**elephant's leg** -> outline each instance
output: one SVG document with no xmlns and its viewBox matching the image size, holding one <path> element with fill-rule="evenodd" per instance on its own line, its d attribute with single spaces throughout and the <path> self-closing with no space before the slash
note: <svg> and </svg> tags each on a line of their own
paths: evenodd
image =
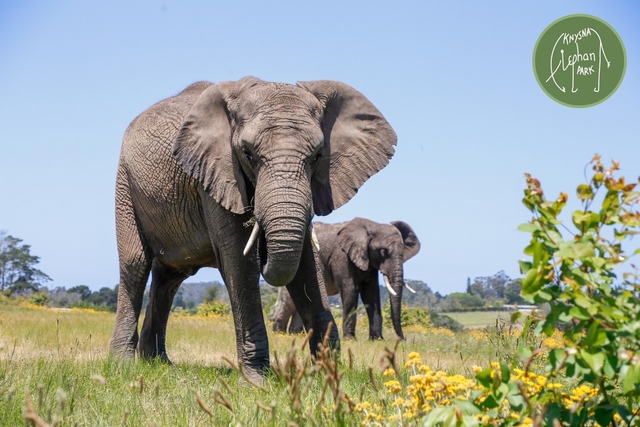
<svg viewBox="0 0 640 427">
<path fill-rule="evenodd" d="M 152 267 L 152 280 L 149 297 L 149 302 L 147 306 L 138 346 L 139 356 L 146 359 L 159 358 L 164 361 L 169 362 L 166 352 L 166 329 L 168 320 L 174 297 L 180 285 L 188 276 L 155 260 Z"/>
<path fill-rule="evenodd" d="M 292 302 L 290 296 L 286 290 L 286 288 L 279 288 L 276 303 L 273 327 L 273 332 L 286 333 L 287 331 L 287 326 L 291 317 L 295 311 L 295 307 Z"/>
<path fill-rule="evenodd" d="M 306 234 L 305 240 L 298 270 L 294 278 L 287 288 L 298 312 L 307 331 L 314 329 L 309 342 L 312 355 L 316 354 L 319 345 L 323 340 L 330 326 L 329 339 L 329 345 L 333 348 L 339 350 L 340 346 L 338 331 L 332 314 L 330 310 L 319 257 L 312 245 L 310 233 Z"/>
<path fill-rule="evenodd" d="M 247 263 L 242 267 L 232 267 L 231 262 L 226 262 L 223 256 L 222 261 L 221 272 L 229 293 L 235 327 L 238 358 L 239 363 L 250 378 L 257 382 L 262 381 L 261 377 L 269 368 L 269 349 L 266 328 L 263 316 L 259 287 L 259 272 L 255 263 Z M 242 253 L 238 253 L 238 258 L 242 257 Z"/>
<path fill-rule="evenodd" d="M 350 283 L 344 283 L 340 285 L 343 308 L 343 339 L 356 339 L 356 332 L 355 334 L 357 318 L 358 294 L 353 283 L 349 282 Z"/>
<path fill-rule="evenodd" d="M 378 270 L 373 270 L 365 282 L 361 284 L 361 298 L 365 306 L 369 322 L 369 338 L 372 340 L 378 340 L 383 339 L 382 332 L 382 317 L 380 295 L 380 290 L 378 280 Z"/>
<path fill-rule="evenodd" d="M 120 279 L 118 289 L 116 318 L 110 344 L 110 351 L 113 356 L 133 360 L 135 356 L 135 351 L 138 341 L 138 321 L 142 306 L 143 297 L 151 266 L 151 257 L 147 250 L 135 220 L 135 216 L 131 201 L 126 179 L 123 172 L 119 170 L 116 189 L 116 225 L 120 272 Z"/>
<path fill-rule="evenodd" d="M 205 203 L 205 214 L 207 225 L 210 231 L 210 237 L 215 251 L 219 269 L 225 284 L 228 290 L 235 328 L 238 360 L 244 371 L 253 381 L 260 382 L 270 365 L 268 337 L 263 314 L 259 286 L 260 271 L 257 261 L 257 254 L 254 250 L 243 256 L 243 249 L 251 234 L 251 229 L 242 225 L 250 219 L 249 215 L 240 216 L 231 213 L 220 206 L 211 199 L 203 197 Z"/>
<path fill-rule="evenodd" d="M 304 331 L 304 327 L 302 319 L 300 315 L 297 310 L 295 310 L 292 315 L 288 330 L 289 334 L 298 334 L 303 332 Z"/>
</svg>

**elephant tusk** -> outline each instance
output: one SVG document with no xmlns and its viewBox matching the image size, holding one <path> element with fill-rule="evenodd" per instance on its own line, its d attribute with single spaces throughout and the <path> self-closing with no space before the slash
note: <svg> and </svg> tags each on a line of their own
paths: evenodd
<svg viewBox="0 0 640 427">
<path fill-rule="evenodd" d="M 320 252 L 320 247 L 319 242 L 312 223 L 310 223 L 309 228 L 311 235 L 311 240 L 313 245 L 318 253 Z"/>
<path fill-rule="evenodd" d="M 397 296 L 397 294 L 393 289 L 391 285 L 387 276 L 383 274 L 383 279 L 386 286 L 388 290 L 393 296 Z"/>
<path fill-rule="evenodd" d="M 246 256 L 255 242 L 257 238 L 260 228 L 258 222 L 256 221 L 252 230 L 251 234 L 247 243 L 243 251 L 243 255 Z"/>
<path fill-rule="evenodd" d="M 412 288 L 405 282 L 404 285 L 406 289 L 415 294 L 417 292 Z"/>
</svg>

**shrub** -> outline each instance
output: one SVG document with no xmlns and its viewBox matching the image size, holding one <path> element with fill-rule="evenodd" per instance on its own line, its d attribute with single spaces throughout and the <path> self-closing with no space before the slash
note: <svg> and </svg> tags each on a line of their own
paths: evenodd
<svg viewBox="0 0 640 427">
<path fill-rule="evenodd" d="M 44 306 L 49 302 L 50 298 L 48 293 L 44 292 L 34 292 L 36 293 L 32 294 L 29 300 L 34 304 L 40 306 Z"/>
<path fill-rule="evenodd" d="M 216 300 L 205 302 L 198 306 L 196 314 L 202 316 L 224 316 L 230 314 L 231 310 L 230 305 Z"/>
</svg>

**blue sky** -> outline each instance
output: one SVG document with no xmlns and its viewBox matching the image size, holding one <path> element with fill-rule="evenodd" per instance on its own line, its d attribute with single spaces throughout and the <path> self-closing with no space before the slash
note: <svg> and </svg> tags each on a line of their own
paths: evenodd
<svg viewBox="0 0 640 427">
<path fill-rule="evenodd" d="M 531 217 L 521 202 L 525 171 L 539 178 L 549 197 L 566 190 L 574 201 L 574 189 L 584 178 L 584 167 L 594 153 L 621 161 L 624 173 L 634 178 L 640 175 L 640 7 L 636 1 L 550 1 L 528 2 L 498 1 L 348 2 L 227 2 L 189 1 L 31 2 L 3 0 L 0 9 L 0 229 L 24 240 L 41 259 L 40 268 L 54 279 L 47 286 L 87 285 L 93 289 L 118 284 L 118 271 L 114 219 L 114 182 L 122 135 L 129 122 L 147 107 L 198 80 L 221 81 L 252 75 L 265 80 L 288 82 L 322 79 L 342 80 L 365 94 L 389 120 L 400 138 L 391 164 L 369 180 L 349 203 L 322 220 L 333 223 L 361 216 L 381 222 L 404 220 L 414 228 L 423 245 L 420 253 L 405 265 L 405 277 L 427 282 L 433 290 L 444 294 L 465 289 L 467 277 L 487 276 L 504 269 L 510 277 L 519 277 L 517 265 L 528 237 L 516 228 Z M 617 92 L 601 105 L 582 109 L 569 108 L 552 101 L 539 87 L 532 72 L 532 50 L 541 32 L 558 17 L 578 13 L 595 15 L 614 27 L 624 42 L 628 60 L 625 78 Z M 187 281 L 218 280 L 218 272 L 209 268 Z"/>
</svg>

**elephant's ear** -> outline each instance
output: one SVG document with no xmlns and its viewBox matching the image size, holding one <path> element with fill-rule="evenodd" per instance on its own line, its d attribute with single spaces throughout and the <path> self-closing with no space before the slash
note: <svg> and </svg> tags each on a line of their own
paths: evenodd
<svg viewBox="0 0 640 427">
<path fill-rule="evenodd" d="M 356 220 L 354 220 L 344 224 L 344 225 L 338 232 L 338 245 L 348 256 L 351 261 L 361 270 L 366 271 L 369 269 L 369 263 L 368 248 L 370 239 L 366 228 L 358 224 Z"/>
<path fill-rule="evenodd" d="M 244 213 L 250 205 L 241 168 L 232 151 L 231 140 L 232 129 L 229 103 L 234 100 L 243 89 L 259 81 L 253 78 L 246 78 L 236 82 L 223 82 L 210 86 L 201 93 L 185 119 L 173 145 L 173 153 L 179 165 L 192 177 L 200 182 L 211 196 L 226 209 L 237 214 Z"/>
<path fill-rule="evenodd" d="M 390 223 L 400 231 L 405 245 L 403 257 L 405 262 L 409 259 L 416 255 L 419 251 L 420 247 L 420 242 L 413 230 L 408 224 L 402 221 L 394 221 Z"/>
<path fill-rule="evenodd" d="M 394 152 L 394 146 L 397 142 L 397 135 L 378 109 L 363 95 L 353 88 L 341 82 L 322 80 L 323 81 L 298 82 L 297 85 L 313 93 L 324 107 L 323 126 L 325 145 L 312 181 L 312 188 L 315 214 L 327 215 L 351 199 L 367 179 L 387 165 Z"/>
</svg>

